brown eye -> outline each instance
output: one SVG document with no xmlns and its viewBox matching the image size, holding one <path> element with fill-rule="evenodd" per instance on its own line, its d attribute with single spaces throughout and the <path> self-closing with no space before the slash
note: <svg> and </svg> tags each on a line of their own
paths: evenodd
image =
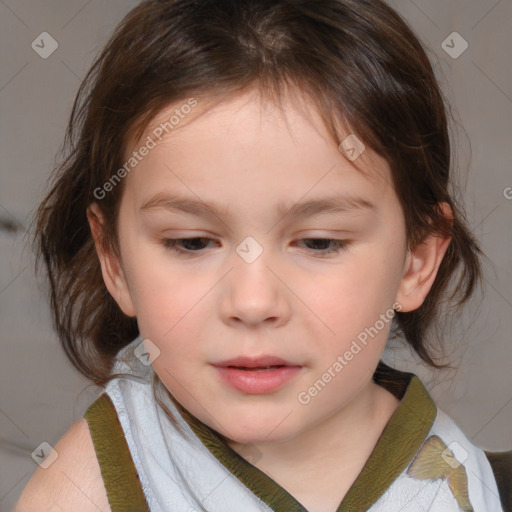
<svg viewBox="0 0 512 512">
<path fill-rule="evenodd" d="M 194 237 L 192 238 L 170 239 L 163 239 L 162 244 L 167 248 L 180 254 L 192 253 L 196 253 L 201 251 L 210 239 L 206 237 Z"/>
<path fill-rule="evenodd" d="M 314 252 L 320 253 L 318 255 L 338 253 L 351 243 L 347 240 L 341 240 L 325 238 L 306 238 L 301 240 L 309 243 L 304 244 L 312 247 L 307 247 Z M 332 248 L 325 248 L 330 246 Z"/>
</svg>

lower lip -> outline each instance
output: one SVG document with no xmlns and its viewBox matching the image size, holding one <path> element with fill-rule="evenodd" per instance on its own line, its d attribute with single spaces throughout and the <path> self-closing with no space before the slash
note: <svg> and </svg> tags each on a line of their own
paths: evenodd
<svg viewBox="0 0 512 512">
<path fill-rule="evenodd" d="M 249 394 L 254 394 L 254 395 L 270 393 L 280 388 L 300 372 L 302 367 L 298 366 L 283 366 L 278 368 L 260 371 L 242 370 L 230 367 L 216 367 L 222 379 L 231 386 L 239 391 Z"/>
</svg>

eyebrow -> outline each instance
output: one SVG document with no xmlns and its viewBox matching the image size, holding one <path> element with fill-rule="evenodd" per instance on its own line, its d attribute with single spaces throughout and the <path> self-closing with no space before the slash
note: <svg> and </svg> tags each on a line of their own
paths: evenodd
<svg viewBox="0 0 512 512">
<path fill-rule="evenodd" d="M 288 216 L 292 218 L 302 218 L 320 214 L 327 214 L 343 213 L 360 210 L 375 210 L 376 206 L 367 199 L 345 195 L 331 195 L 324 197 L 295 203 L 290 205 L 284 202 L 279 203 L 276 208 L 276 214 L 279 219 Z M 213 202 L 200 200 L 178 194 L 159 193 L 147 201 L 141 206 L 140 211 L 145 212 L 160 208 L 173 212 L 190 214 L 202 217 L 223 217 L 230 218 L 234 216 L 227 206 L 222 207 Z"/>
</svg>

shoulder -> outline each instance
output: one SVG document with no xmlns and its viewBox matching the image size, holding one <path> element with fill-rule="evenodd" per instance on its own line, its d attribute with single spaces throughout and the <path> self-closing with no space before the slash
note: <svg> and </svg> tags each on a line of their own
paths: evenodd
<svg viewBox="0 0 512 512">
<path fill-rule="evenodd" d="M 102 476 L 88 424 L 85 418 L 81 418 L 71 426 L 59 440 L 54 447 L 58 455 L 57 459 L 46 469 L 38 467 L 23 491 L 13 512 L 34 512 L 42 510 L 51 510 L 54 505 L 56 510 L 74 509 L 83 512 L 96 512 L 100 509 L 104 512 L 111 512 Z"/>
<path fill-rule="evenodd" d="M 510 483 L 512 479 L 512 452 L 493 452 L 487 451 L 472 443 L 449 415 L 438 408 L 438 416 L 432 432 L 445 441 L 444 449 L 449 450 L 448 457 L 454 456 L 458 463 L 455 467 L 464 467 L 469 488 L 478 489 L 480 491 L 473 491 L 475 499 L 477 493 L 486 506 L 485 510 L 499 510 L 500 502 L 503 510 L 507 512 L 512 511 L 512 487 Z"/>
</svg>

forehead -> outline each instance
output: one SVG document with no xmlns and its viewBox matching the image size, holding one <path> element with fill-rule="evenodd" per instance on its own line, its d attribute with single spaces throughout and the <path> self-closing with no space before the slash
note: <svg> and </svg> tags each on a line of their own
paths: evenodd
<svg viewBox="0 0 512 512">
<path fill-rule="evenodd" d="M 280 106 L 262 99 L 255 91 L 214 103 L 209 99 L 189 98 L 165 107 L 150 123 L 141 138 L 129 142 L 125 156 L 128 162 L 131 155 L 145 145 L 152 147 L 129 174 L 126 184 L 133 198 L 137 198 L 140 207 L 153 195 L 178 188 L 197 199 L 216 198 L 225 205 L 243 202 L 239 192 L 244 189 L 247 201 L 258 196 L 267 203 L 274 198 L 283 210 L 283 198 L 289 198 L 290 202 L 324 193 L 344 192 L 348 198 L 360 196 L 363 188 L 368 201 L 393 194 L 389 166 L 385 160 L 367 147 L 346 127 L 339 126 L 340 140 L 346 141 L 342 151 L 325 126 L 318 112 L 306 102 L 297 102 L 297 97 L 285 97 Z M 346 158 L 351 144 L 357 152 L 364 150 L 355 160 Z"/>
</svg>

